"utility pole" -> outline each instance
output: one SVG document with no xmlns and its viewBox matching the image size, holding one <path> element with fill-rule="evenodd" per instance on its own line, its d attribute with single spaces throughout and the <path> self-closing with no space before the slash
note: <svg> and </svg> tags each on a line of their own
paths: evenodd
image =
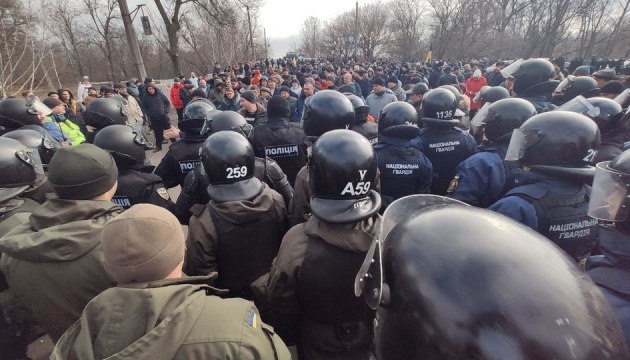
<svg viewBox="0 0 630 360">
<path fill-rule="evenodd" d="M 269 58 L 268 57 L 268 51 L 266 35 L 266 28 L 263 29 L 264 33 L 264 38 L 265 54 L 265 59 Z"/>
<path fill-rule="evenodd" d="M 139 76 L 139 79 L 144 79 L 147 75 L 145 67 L 140 50 L 135 31 L 133 27 L 132 21 L 127 2 L 127 0 L 118 0 L 120 10 L 128 42 L 130 49 L 135 72 L 136 76 Z"/>
<path fill-rule="evenodd" d="M 255 51 L 254 47 L 253 34 L 251 24 L 251 20 L 250 15 L 249 6 L 246 6 L 247 14 L 249 29 L 250 34 L 251 46 L 253 60 L 255 63 L 256 59 Z"/>
</svg>

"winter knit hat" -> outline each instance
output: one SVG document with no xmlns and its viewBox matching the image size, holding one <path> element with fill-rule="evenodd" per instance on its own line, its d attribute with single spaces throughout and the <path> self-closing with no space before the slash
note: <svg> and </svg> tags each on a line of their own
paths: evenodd
<svg viewBox="0 0 630 360">
<path fill-rule="evenodd" d="M 383 79 L 381 77 L 377 76 L 378 77 L 375 77 L 373 81 L 373 85 L 376 85 L 385 86 Z"/>
<path fill-rule="evenodd" d="M 618 95 L 622 93 L 625 89 L 625 88 L 621 82 L 617 81 L 611 81 L 607 83 L 600 89 L 600 93 L 605 94 L 611 94 Z"/>
<path fill-rule="evenodd" d="M 355 95 L 356 95 L 356 91 L 355 87 L 351 84 L 346 84 L 339 87 L 338 91 L 342 93 L 349 93 Z"/>
<path fill-rule="evenodd" d="M 53 109 L 58 106 L 64 104 L 59 99 L 51 98 L 52 97 L 47 97 L 42 101 L 46 106 L 52 110 Z"/>
<path fill-rule="evenodd" d="M 198 97 L 207 98 L 207 95 L 205 91 L 201 89 L 197 89 L 193 91 L 191 95 L 193 96 L 191 97 Z"/>
<path fill-rule="evenodd" d="M 290 118 L 290 106 L 288 100 L 281 96 L 277 95 L 270 98 L 267 107 L 267 113 L 269 118 L 279 117 L 286 118 Z"/>
<path fill-rule="evenodd" d="M 80 144 L 80 145 L 69 147 L 59 149 L 50 161 L 49 168 L 48 179 L 52 186 L 57 196 L 62 199 L 84 200 L 91 199 L 105 193 L 111 189 L 116 182 L 118 177 L 118 170 L 115 162 L 110 154 L 106 151 L 92 144 Z"/>
<path fill-rule="evenodd" d="M 256 103 L 256 96 L 254 92 L 250 90 L 246 90 L 248 91 L 244 91 L 241 95 L 241 98 L 251 103 Z"/>
<path fill-rule="evenodd" d="M 398 79 L 397 76 L 393 75 L 388 78 L 388 83 L 392 83 L 396 84 L 398 83 Z"/>
<path fill-rule="evenodd" d="M 105 225 L 100 235 L 105 265 L 111 275 L 119 284 L 140 283 L 163 280 L 183 261 L 185 252 L 185 237 L 178 220 L 167 209 L 149 204 L 136 204 L 115 218 Z"/>
<path fill-rule="evenodd" d="M 482 75 L 480 70 L 478 69 L 473 72 L 472 77 L 476 79 L 479 79 L 481 76 Z"/>
<path fill-rule="evenodd" d="M 173 82 L 175 83 L 179 83 L 181 81 L 179 77 L 174 77 Z"/>
<path fill-rule="evenodd" d="M 280 88 L 280 92 L 283 92 L 284 91 L 290 94 L 290 91 L 289 87 L 285 86 L 283 86 Z"/>
</svg>

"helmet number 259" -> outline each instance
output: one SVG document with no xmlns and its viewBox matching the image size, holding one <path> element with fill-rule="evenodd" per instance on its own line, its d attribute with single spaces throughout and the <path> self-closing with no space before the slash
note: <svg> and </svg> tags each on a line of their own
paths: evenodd
<svg viewBox="0 0 630 360">
<path fill-rule="evenodd" d="M 227 178 L 230 179 L 245 177 L 247 174 L 247 169 L 246 165 L 241 167 L 227 168 L 227 173 L 228 171 Z"/>
</svg>

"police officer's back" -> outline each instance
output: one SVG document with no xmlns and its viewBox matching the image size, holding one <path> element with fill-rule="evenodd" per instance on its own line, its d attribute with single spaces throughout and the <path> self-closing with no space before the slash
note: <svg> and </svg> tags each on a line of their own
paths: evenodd
<svg viewBox="0 0 630 360">
<path fill-rule="evenodd" d="M 523 122 L 536 114 L 536 110 L 532 104 L 522 99 L 511 98 L 497 101 L 489 106 L 489 110 L 484 117 L 480 126 L 480 132 L 489 140 L 479 148 L 480 152 L 471 156 L 458 165 L 455 176 L 452 180 L 447 191 L 447 196 L 472 205 L 486 208 L 493 204 L 514 186 L 516 174 L 523 170 L 517 163 L 505 161 L 505 157 L 513 130 L 520 127 Z"/>
<path fill-rule="evenodd" d="M 128 123 L 127 115 L 128 113 L 127 106 L 123 102 L 125 99 L 119 96 L 108 98 L 99 98 L 92 101 L 88 104 L 84 113 L 83 116 L 85 123 L 90 128 L 86 128 L 84 132 L 87 142 L 93 143 L 95 137 L 100 130 L 112 125 L 123 125 Z"/>
<path fill-rule="evenodd" d="M 310 144 L 301 126 L 297 123 L 291 122 L 289 118 L 290 114 L 289 102 L 281 96 L 273 96 L 269 101 L 267 107 L 268 121 L 258 126 L 254 130 L 254 136 L 252 142 L 256 156 L 262 158 L 268 157 L 277 162 L 289 179 L 289 183 L 293 186 L 296 176 L 299 171 L 306 163 L 306 157 L 307 149 Z"/>
<path fill-rule="evenodd" d="M 309 162 L 309 175 L 313 197 L 310 203 L 313 214 L 306 223 L 294 226 L 284 238 L 270 274 L 268 288 L 271 311 L 270 321 L 283 339 L 289 342 L 296 340 L 300 359 L 368 359 L 370 355 L 370 333 L 372 312 L 352 294 L 354 278 L 369 247 L 371 239 L 379 225 L 380 196 L 372 189 L 378 172 L 372 147 L 366 139 L 358 133 L 346 130 L 333 130 L 321 136 L 312 147 L 312 156 Z"/>
<path fill-rule="evenodd" d="M 477 145 L 473 137 L 459 127 L 459 121 L 453 118 L 458 105 L 458 101 L 450 90 L 439 88 L 426 93 L 423 100 L 423 126 L 418 137 L 412 141 L 412 145 L 424 153 L 433 165 L 433 181 L 430 193 L 441 195 L 446 194 L 449 184 L 455 173 L 456 167 L 465 159 L 477 152 Z"/>
<path fill-rule="evenodd" d="M 382 231 L 374 240 L 361 272 L 357 275 L 356 290 L 376 312 L 374 324 L 375 360 L 421 359 L 448 360 L 455 359 L 520 359 L 527 360 L 550 359 L 627 359 L 629 355 L 622 333 L 611 309 L 593 283 L 572 261 L 543 237 L 505 217 L 486 210 L 466 206 L 454 200 L 435 196 L 418 195 L 401 199 L 392 204 L 384 214 Z"/>
<path fill-rule="evenodd" d="M 586 216 L 589 198 L 585 184 L 590 183 L 595 170 L 590 164 L 600 146 L 600 135 L 596 124 L 590 119 L 580 114 L 562 111 L 553 111 L 532 117 L 513 133 L 506 156 L 507 161 L 516 161 L 528 171 L 517 174 L 516 181 L 518 186 L 509 191 L 504 197 L 488 208 L 508 216 L 536 230 L 547 237 L 577 261 L 584 259 L 591 253 L 597 238 L 597 221 Z"/>
<path fill-rule="evenodd" d="M 594 180 L 592 193 L 588 211 L 588 215 L 603 222 L 599 223 L 598 243 L 599 255 L 594 255 L 588 258 L 586 264 L 587 273 L 600 288 L 606 298 L 612 306 L 623 329 L 626 340 L 630 345 L 630 229 L 628 215 L 628 188 L 630 173 L 630 151 L 626 151 L 610 161 L 598 163 Z"/>
<path fill-rule="evenodd" d="M 200 204 L 205 205 L 211 200 L 206 190 L 209 184 L 208 176 L 203 166 L 198 166 L 188 173 L 181 193 L 177 200 L 174 212 L 181 224 L 187 225 L 192 214 L 189 209 L 196 204 Z M 284 173 L 278 164 L 268 157 L 262 158 L 256 157 L 255 161 L 254 176 L 261 181 L 266 183 L 269 187 L 282 195 L 285 205 L 288 206 L 293 196 L 293 189 Z M 233 111 L 217 111 L 207 116 L 202 133 L 207 135 L 229 130 L 240 134 L 250 141 L 253 137 L 253 130 L 251 125 L 247 123 L 244 117 L 238 113 Z"/>
<path fill-rule="evenodd" d="M 210 111 L 215 110 L 213 105 L 207 99 L 199 99 L 190 102 L 183 111 L 183 120 L 178 123 L 179 129 L 183 133 L 181 140 L 171 145 L 168 151 L 156 168 L 154 173 L 161 177 L 166 187 L 171 188 L 180 185 L 183 189 L 185 179 L 187 174 L 200 164 L 199 157 L 199 150 L 208 135 L 202 135 L 201 131 L 205 122 L 206 114 Z"/>
<path fill-rule="evenodd" d="M 160 177 L 150 172 L 155 168 L 148 163 L 145 154 L 144 141 L 141 135 L 128 125 L 113 125 L 100 130 L 94 140 L 94 144 L 109 152 L 115 160 L 119 170 L 118 177 L 118 187 L 111 201 L 123 208 L 127 209 L 136 204 L 147 203 L 163 207 L 172 211 L 174 204 Z"/>
<path fill-rule="evenodd" d="M 286 231 L 286 210 L 282 196 L 254 177 L 255 157 L 251 145 L 245 137 L 232 131 L 220 131 L 210 136 L 202 146 L 201 160 L 210 184 L 206 189 L 211 200 L 205 205 L 197 204 L 192 207 L 193 216 L 190 220 L 185 268 L 185 274 L 206 276 L 214 271 L 218 271 L 217 285 L 230 291 L 230 296 L 254 300 L 254 292 L 249 286 L 268 272 L 277 253 L 282 237 Z"/>
<path fill-rule="evenodd" d="M 425 155 L 416 148 L 411 146 L 411 140 L 417 137 L 420 130 L 417 126 L 417 118 L 416 111 L 412 105 L 404 102 L 397 102 L 386 105 L 380 113 L 378 125 L 379 131 L 378 144 L 374 146 L 377 161 L 380 172 L 382 205 L 381 214 L 389 204 L 401 197 L 414 194 L 429 193 L 432 181 L 433 166 Z"/>
<path fill-rule="evenodd" d="M 24 99 L 22 98 L 9 98 L 5 99 L 0 102 L 0 135 L 27 125 L 41 125 L 41 122 L 38 117 L 39 110 L 36 104 L 38 103 L 42 105 L 44 110 L 49 113 L 49 109 L 33 96 Z"/>
</svg>

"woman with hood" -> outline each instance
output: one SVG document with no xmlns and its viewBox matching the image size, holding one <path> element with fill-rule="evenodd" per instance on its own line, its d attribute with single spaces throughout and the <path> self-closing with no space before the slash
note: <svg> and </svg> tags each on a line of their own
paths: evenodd
<svg viewBox="0 0 630 360">
<path fill-rule="evenodd" d="M 218 110 L 224 111 L 229 110 L 237 112 L 241 109 L 240 100 L 240 94 L 230 87 L 227 87 L 225 91 L 223 102 L 218 106 Z"/>
<path fill-rule="evenodd" d="M 63 102 L 65 110 L 65 117 L 74 123 L 79 126 L 82 131 L 85 131 L 85 124 L 82 117 L 82 114 L 85 109 L 83 108 L 82 104 L 74 99 L 73 94 L 69 90 L 63 89 L 59 89 L 58 92 L 59 99 Z"/>
<path fill-rule="evenodd" d="M 162 150 L 162 143 L 164 139 L 164 130 L 170 128 L 170 120 L 168 116 L 170 105 L 169 99 L 152 83 L 146 85 L 146 95 L 143 97 L 141 105 L 143 111 L 149 118 L 153 127 L 156 139 L 154 152 L 158 152 Z"/>
</svg>

